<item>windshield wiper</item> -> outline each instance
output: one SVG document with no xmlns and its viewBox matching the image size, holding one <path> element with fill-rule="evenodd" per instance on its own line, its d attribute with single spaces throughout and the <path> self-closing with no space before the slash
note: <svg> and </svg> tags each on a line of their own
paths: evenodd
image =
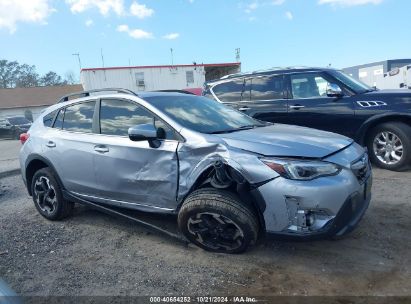
<svg viewBox="0 0 411 304">
<path fill-rule="evenodd" d="M 208 134 L 222 134 L 231 133 L 239 131 L 253 129 L 260 126 L 256 125 L 247 125 L 245 126 L 241 126 L 237 128 L 233 129 L 223 130 L 211 132 Z"/>
</svg>

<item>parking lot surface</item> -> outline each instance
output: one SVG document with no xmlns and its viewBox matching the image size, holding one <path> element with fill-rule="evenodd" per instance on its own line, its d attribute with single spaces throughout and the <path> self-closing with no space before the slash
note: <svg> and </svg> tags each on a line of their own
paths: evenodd
<svg viewBox="0 0 411 304">
<path fill-rule="evenodd" d="M 21 147 L 21 145 L 20 141 L 16 140 L 14 140 L 0 139 L 0 173 L 3 172 L 16 169 L 19 168 L 18 154 Z"/>
<path fill-rule="evenodd" d="M 261 241 L 253 250 L 241 255 L 225 255 L 208 253 L 191 245 L 186 246 L 166 236 L 152 232 L 129 221 L 113 217 L 76 205 L 75 215 L 61 222 L 50 222 L 40 216 L 27 194 L 20 176 L 9 177 L 0 180 L 0 275 L 18 294 L 27 295 L 231 295 L 247 294 L 255 296 L 268 295 L 388 295 L 411 296 L 411 204 L 410 200 L 411 172 L 397 173 L 375 169 L 374 174 L 373 198 L 369 209 L 360 225 L 353 233 L 338 241 L 327 240 L 306 242 L 298 242 L 267 240 Z M 175 217 L 140 214 L 146 219 L 172 231 L 176 230 Z"/>
</svg>

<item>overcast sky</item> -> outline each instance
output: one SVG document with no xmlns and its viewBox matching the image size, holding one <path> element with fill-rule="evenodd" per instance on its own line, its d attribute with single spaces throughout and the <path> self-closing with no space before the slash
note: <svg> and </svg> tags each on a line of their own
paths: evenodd
<svg viewBox="0 0 411 304">
<path fill-rule="evenodd" d="M 241 49 L 242 71 L 279 66 L 298 65 L 343 67 L 380 60 L 400 58 L 411 58 L 411 42 L 409 38 L 411 22 L 411 0 L 242 0 L 91 0 L 0 0 L 0 58 L 36 65 L 40 74 L 53 69 L 63 75 L 70 70 L 77 73 L 79 69 L 77 60 L 72 53 L 80 53 L 82 67 L 102 67 L 101 47 L 103 51 L 106 66 L 149 65 L 171 64 L 170 48 L 174 48 L 174 64 L 234 62 L 236 47 Z"/>
</svg>

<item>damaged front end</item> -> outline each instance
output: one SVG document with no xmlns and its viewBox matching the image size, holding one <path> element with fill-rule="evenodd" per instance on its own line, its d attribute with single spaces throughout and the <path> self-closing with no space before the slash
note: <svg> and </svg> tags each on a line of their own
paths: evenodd
<svg viewBox="0 0 411 304">
<path fill-rule="evenodd" d="M 352 230 L 360 220 L 368 206 L 370 200 L 371 168 L 369 162 L 364 163 L 363 172 L 367 172 L 366 176 L 356 177 L 358 160 L 366 154 L 363 148 L 356 144 L 348 142 L 337 150 L 321 156 L 305 158 L 295 154 L 288 158 L 284 155 L 273 157 L 256 153 L 257 147 L 249 144 L 242 146 L 237 142 L 233 142 L 222 136 L 221 141 L 215 137 L 200 136 L 195 140 L 183 143 L 178 149 L 180 177 L 178 199 L 180 205 L 187 195 L 197 188 L 210 187 L 229 190 L 237 193 L 243 202 L 252 204 L 258 213 L 263 230 L 270 234 L 303 237 L 345 234 Z M 247 149 L 253 146 L 253 152 Z"/>
</svg>

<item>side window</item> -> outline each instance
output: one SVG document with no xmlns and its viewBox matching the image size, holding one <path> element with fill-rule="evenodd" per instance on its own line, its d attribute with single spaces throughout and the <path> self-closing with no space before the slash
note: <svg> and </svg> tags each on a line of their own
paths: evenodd
<svg viewBox="0 0 411 304">
<path fill-rule="evenodd" d="M 240 101 L 241 99 L 244 87 L 244 80 L 242 79 L 238 79 L 240 80 L 235 80 L 219 84 L 215 86 L 212 90 L 221 102 L 229 102 Z"/>
<path fill-rule="evenodd" d="M 136 85 L 139 91 L 140 90 L 145 90 L 145 85 L 144 72 L 139 72 L 135 74 L 136 80 Z"/>
<path fill-rule="evenodd" d="M 281 76 L 267 77 L 269 76 L 259 76 L 261 77 L 256 77 L 252 79 L 251 100 L 263 100 L 284 99 L 284 84 L 283 77 Z"/>
<path fill-rule="evenodd" d="M 291 75 L 291 85 L 293 97 L 294 99 L 305 98 L 310 98 L 327 97 L 326 93 L 326 89 L 328 82 L 321 75 L 314 73 L 309 73 L 305 74 L 299 74 Z"/>
<path fill-rule="evenodd" d="M 174 139 L 175 137 L 174 132 L 159 119 L 152 114 L 150 112 L 134 103 L 121 100 L 101 100 L 100 117 L 100 122 L 101 134 L 123 136 L 128 136 L 128 129 L 133 126 L 141 124 L 154 124 L 157 129 L 162 128 L 165 134 L 163 139 Z"/>
<path fill-rule="evenodd" d="M 53 128 L 60 129 L 62 129 L 63 125 L 63 122 L 65 109 L 64 108 L 60 110 L 58 114 L 54 123 Z"/>
<path fill-rule="evenodd" d="M 48 114 L 43 117 L 43 122 L 44 126 L 49 127 L 51 127 L 55 116 L 58 110 L 56 110 Z"/>
<path fill-rule="evenodd" d="M 93 119 L 94 109 L 95 105 L 95 101 L 92 101 L 73 105 L 66 108 L 65 111 L 63 125 L 63 130 L 73 131 L 78 132 L 92 133 Z"/>
</svg>

